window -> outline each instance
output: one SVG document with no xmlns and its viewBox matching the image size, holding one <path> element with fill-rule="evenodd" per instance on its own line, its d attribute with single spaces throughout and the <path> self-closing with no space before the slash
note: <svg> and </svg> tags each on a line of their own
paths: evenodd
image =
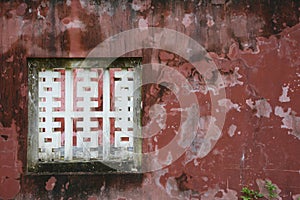
<svg viewBox="0 0 300 200">
<path fill-rule="evenodd" d="M 139 127 L 140 121 L 140 89 L 136 88 L 140 82 L 140 68 L 138 59 L 117 59 L 106 67 L 111 59 L 28 59 L 29 71 L 29 122 L 28 145 L 28 172 L 43 172 L 52 171 L 61 172 L 94 171 L 117 170 L 134 171 L 140 166 L 140 159 L 137 155 L 141 150 L 140 131 Z"/>
</svg>

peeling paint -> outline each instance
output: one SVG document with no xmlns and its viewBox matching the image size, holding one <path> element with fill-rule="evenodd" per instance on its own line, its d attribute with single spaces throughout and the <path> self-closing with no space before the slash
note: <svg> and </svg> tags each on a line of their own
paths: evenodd
<svg viewBox="0 0 300 200">
<path fill-rule="evenodd" d="M 266 199 L 271 199 L 282 200 L 282 197 L 280 196 L 281 190 L 276 184 L 272 183 L 277 189 L 275 189 L 277 190 L 273 192 L 278 195 L 277 196 L 276 198 L 270 198 L 269 196 L 269 192 L 266 187 L 265 184 L 266 184 L 266 180 L 258 179 L 256 179 L 256 184 L 257 184 L 259 188 L 259 192 L 264 195 L 264 197 L 268 198 Z M 269 181 L 271 180 L 266 179 Z"/>
<path fill-rule="evenodd" d="M 295 112 L 290 109 L 292 108 L 287 108 L 289 109 L 285 112 L 283 108 L 279 106 L 276 106 L 275 109 L 275 115 L 280 117 L 283 118 L 281 128 L 292 130 L 288 132 L 288 133 L 293 135 L 299 139 L 300 139 L 300 117 L 297 117 Z"/>
<path fill-rule="evenodd" d="M 252 110 L 255 110 L 255 116 L 259 118 L 261 117 L 265 117 L 270 118 L 270 114 L 272 113 L 272 108 L 271 106 L 266 99 L 260 99 L 255 101 L 255 103 L 251 100 L 253 99 L 248 99 L 247 98 L 246 103 Z"/>
<path fill-rule="evenodd" d="M 292 196 L 293 200 L 299 200 L 300 196 L 300 194 L 296 194 Z"/>
<path fill-rule="evenodd" d="M 216 120 L 214 117 L 210 116 L 206 116 L 204 117 L 200 117 L 199 121 L 198 122 L 198 128 L 196 136 L 193 141 L 189 148 L 189 151 L 186 152 L 186 157 L 184 163 L 185 165 L 194 159 L 201 158 L 205 157 L 212 149 L 221 135 L 221 131 L 215 124 Z M 211 131 L 208 132 L 209 127 Z"/>
<path fill-rule="evenodd" d="M 195 18 L 194 17 L 193 13 L 188 13 L 190 14 L 185 14 L 182 20 L 182 23 L 186 29 L 188 27 L 193 23 L 194 20 L 191 18 Z"/>
<path fill-rule="evenodd" d="M 171 197 L 176 197 L 174 198 L 178 197 L 178 190 L 177 183 L 174 177 L 169 177 L 166 184 L 166 190 L 167 194 Z"/>
<path fill-rule="evenodd" d="M 216 188 L 211 188 L 207 191 L 201 196 L 201 200 L 213 200 L 211 199 L 220 200 L 236 200 L 238 199 L 237 194 L 238 193 L 234 190 L 232 190 L 228 188 L 227 187 L 226 191 L 222 189 L 218 188 L 220 187 L 214 187 Z M 220 194 L 221 192 L 221 196 L 217 196 L 219 192 Z"/>
<path fill-rule="evenodd" d="M 226 112 L 227 112 L 232 109 L 235 109 L 236 111 L 241 112 L 241 106 L 237 105 L 239 104 L 235 104 L 229 99 L 220 99 L 222 100 L 218 100 L 218 102 L 219 106 L 224 107 L 225 111 Z"/>
<path fill-rule="evenodd" d="M 279 98 L 279 101 L 282 102 L 290 102 L 290 97 L 286 96 L 288 95 L 289 85 L 285 86 L 283 86 L 282 89 L 282 94 Z"/>
<path fill-rule="evenodd" d="M 165 107 L 165 105 L 161 104 L 153 104 L 155 105 L 151 106 L 148 112 L 149 112 L 149 116 L 151 120 L 148 123 L 144 128 L 144 130 L 148 137 L 155 134 L 160 131 L 166 128 L 166 123 L 167 115 Z"/>
<path fill-rule="evenodd" d="M 223 80 L 225 84 L 225 87 L 233 87 L 239 85 L 243 85 L 243 82 L 239 80 L 239 79 L 243 77 L 238 73 L 239 69 L 239 67 L 235 67 L 233 73 L 228 75 L 222 75 Z"/>
<path fill-rule="evenodd" d="M 140 21 L 137 23 L 139 23 L 138 26 L 140 30 L 147 30 L 148 28 L 148 19 L 146 18 L 147 19 L 142 18 L 138 20 Z"/>
<path fill-rule="evenodd" d="M 143 12 L 147 10 L 151 7 L 151 0 L 144 0 L 146 1 L 138 0 L 133 0 L 131 4 L 131 8 L 135 11 L 138 11 Z"/>
<path fill-rule="evenodd" d="M 228 135 L 231 137 L 233 137 L 237 128 L 237 126 L 233 124 L 231 125 L 230 126 L 228 130 Z"/>
<path fill-rule="evenodd" d="M 206 16 L 207 22 L 208 23 L 206 23 L 208 27 L 212 27 L 215 23 L 212 16 L 208 14 Z"/>
<path fill-rule="evenodd" d="M 187 138 L 193 137 L 193 134 L 190 133 L 195 130 L 195 125 L 198 120 L 198 116 L 196 116 L 197 114 L 198 109 L 196 105 L 191 105 L 191 107 L 186 108 L 185 111 L 187 115 L 186 119 L 182 123 L 179 131 L 181 132 L 180 137 L 178 141 L 178 145 L 182 147 L 184 149 L 190 146 L 189 139 Z"/>
<path fill-rule="evenodd" d="M 78 20 L 69 21 L 68 19 L 64 19 L 63 24 L 65 25 L 66 29 L 77 28 L 84 30 L 85 30 L 85 26 L 82 21 Z"/>
</svg>

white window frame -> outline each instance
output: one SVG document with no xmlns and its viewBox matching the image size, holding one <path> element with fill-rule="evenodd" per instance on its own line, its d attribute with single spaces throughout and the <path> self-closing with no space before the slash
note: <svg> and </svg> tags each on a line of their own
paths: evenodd
<svg viewBox="0 0 300 200">
<path fill-rule="evenodd" d="M 33 173 L 38 172 L 38 173 L 55 171 L 62 168 L 61 166 L 65 164 L 68 166 L 63 172 L 71 171 L 76 173 L 78 167 L 78 172 L 89 171 L 91 167 L 98 173 L 109 169 L 102 166 L 103 163 L 108 166 L 112 163 L 117 163 L 112 166 L 119 166 L 116 170 L 125 171 L 138 171 L 141 165 L 141 159 L 140 155 L 141 151 L 141 131 L 140 127 L 141 121 L 141 92 L 135 92 L 133 99 L 133 131 L 132 144 L 133 142 L 132 156 L 115 159 L 110 144 L 110 118 L 114 117 L 117 118 L 121 113 L 110 111 L 110 77 L 109 68 L 134 68 L 134 87 L 139 86 L 141 82 L 141 77 L 140 58 L 120 58 L 116 59 L 94 58 L 89 59 L 71 58 L 30 58 L 28 61 L 28 93 L 29 97 L 28 106 L 28 134 L 27 157 L 27 173 Z M 40 102 L 41 84 L 39 81 L 39 74 L 46 73 L 51 73 L 55 68 L 60 69 L 65 69 L 65 88 L 73 88 L 72 69 L 103 69 L 103 110 L 100 114 L 103 121 L 103 149 L 101 159 L 85 159 L 73 160 L 74 149 L 70 148 L 72 145 L 72 132 L 65 131 L 65 142 L 63 159 L 59 160 L 58 159 L 42 160 L 39 151 L 41 151 L 41 137 L 39 137 L 40 117 L 39 106 L 44 102 Z M 76 112 L 72 111 L 68 113 L 64 113 L 65 119 L 65 129 L 72 130 L 72 118 Z M 65 107 L 72 108 L 72 90 L 65 90 L 65 97 L 71 99 L 68 105 L 67 100 Z M 140 91 L 140 88 L 134 88 L 134 90 Z M 66 109 L 65 112 L 69 111 L 73 109 Z M 109 170 L 115 170 L 110 167 Z M 55 91 L 55 84 L 53 84 L 54 88 Z"/>
</svg>

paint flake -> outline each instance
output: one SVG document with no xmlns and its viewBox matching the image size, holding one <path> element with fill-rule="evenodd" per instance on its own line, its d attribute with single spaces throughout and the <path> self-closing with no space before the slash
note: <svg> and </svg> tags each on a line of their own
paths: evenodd
<svg viewBox="0 0 300 200">
<path fill-rule="evenodd" d="M 247 98 L 246 103 L 252 110 L 256 110 L 256 112 L 255 116 L 259 118 L 261 117 L 265 117 L 269 118 L 271 113 L 272 113 L 272 108 L 271 106 L 266 99 L 260 99 L 255 101 L 255 103 L 251 100 L 253 99 L 248 99 Z"/>
<path fill-rule="evenodd" d="M 185 27 L 186 28 L 190 26 L 193 22 L 191 18 L 194 16 L 191 12 L 190 14 L 185 14 L 182 20 L 182 23 Z"/>
<path fill-rule="evenodd" d="M 232 137 L 233 137 L 237 128 L 237 126 L 233 124 L 231 125 L 230 126 L 228 132 L 229 136 Z"/>
<path fill-rule="evenodd" d="M 240 107 L 241 108 L 238 104 L 234 104 L 230 99 L 223 98 L 225 99 L 222 99 L 218 100 L 219 107 L 220 106 L 221 106 L 225 108 L 225 112 L 227 112 L 232 109 L 234 109 L 239 112 L 241 112 L 241 111 Z"/>
<path fill-rule="evenodd" d="M 297 114 L 289 108 L 288 109 L 285 113 L 283 109 L 283 108 L 279 106 L 276 106 L 275 109 L 275 115 L 281 117 L 282 119 L 282 123 L 281 128 L 292 130 L 288 132 L 288 133 L 293 135 L 300 139 L 300 117 L 294 116 Z"/>
<path fill-rule="evenodd" d="M 282 102 L 290 102 L 290 97 L 286 96 L 288 95 L 289 85 L 285 86 L 283 86 L 282 89 L 282 94 L 279 98 L 279 101 Z"/>
</svg>

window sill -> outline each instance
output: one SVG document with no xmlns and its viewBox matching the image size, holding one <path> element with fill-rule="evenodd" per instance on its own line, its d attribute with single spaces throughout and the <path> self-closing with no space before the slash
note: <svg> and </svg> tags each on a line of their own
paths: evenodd
<svg viewBox="0 0 300 200">
<path fill-rule="evenodd" d="M 54 174 L 54 173 L 58 175 L 61 174 L 138 174 L 138 170 L 133 168 L 134 162 L 132 161 L 107 161 L 105 165 L 103 162 L 97 161 L 82 161 L 78 162 L 74 161 L 68 162 L 62 161 L 64 162 L 48 162 L 46 163 L 40 162 L 35 165 L 36 166 L 28 167 L 27 175 L 43 175 Z M 113 168 L 109 166 L 111 166 L 116 166 Z"/>
</svg>

